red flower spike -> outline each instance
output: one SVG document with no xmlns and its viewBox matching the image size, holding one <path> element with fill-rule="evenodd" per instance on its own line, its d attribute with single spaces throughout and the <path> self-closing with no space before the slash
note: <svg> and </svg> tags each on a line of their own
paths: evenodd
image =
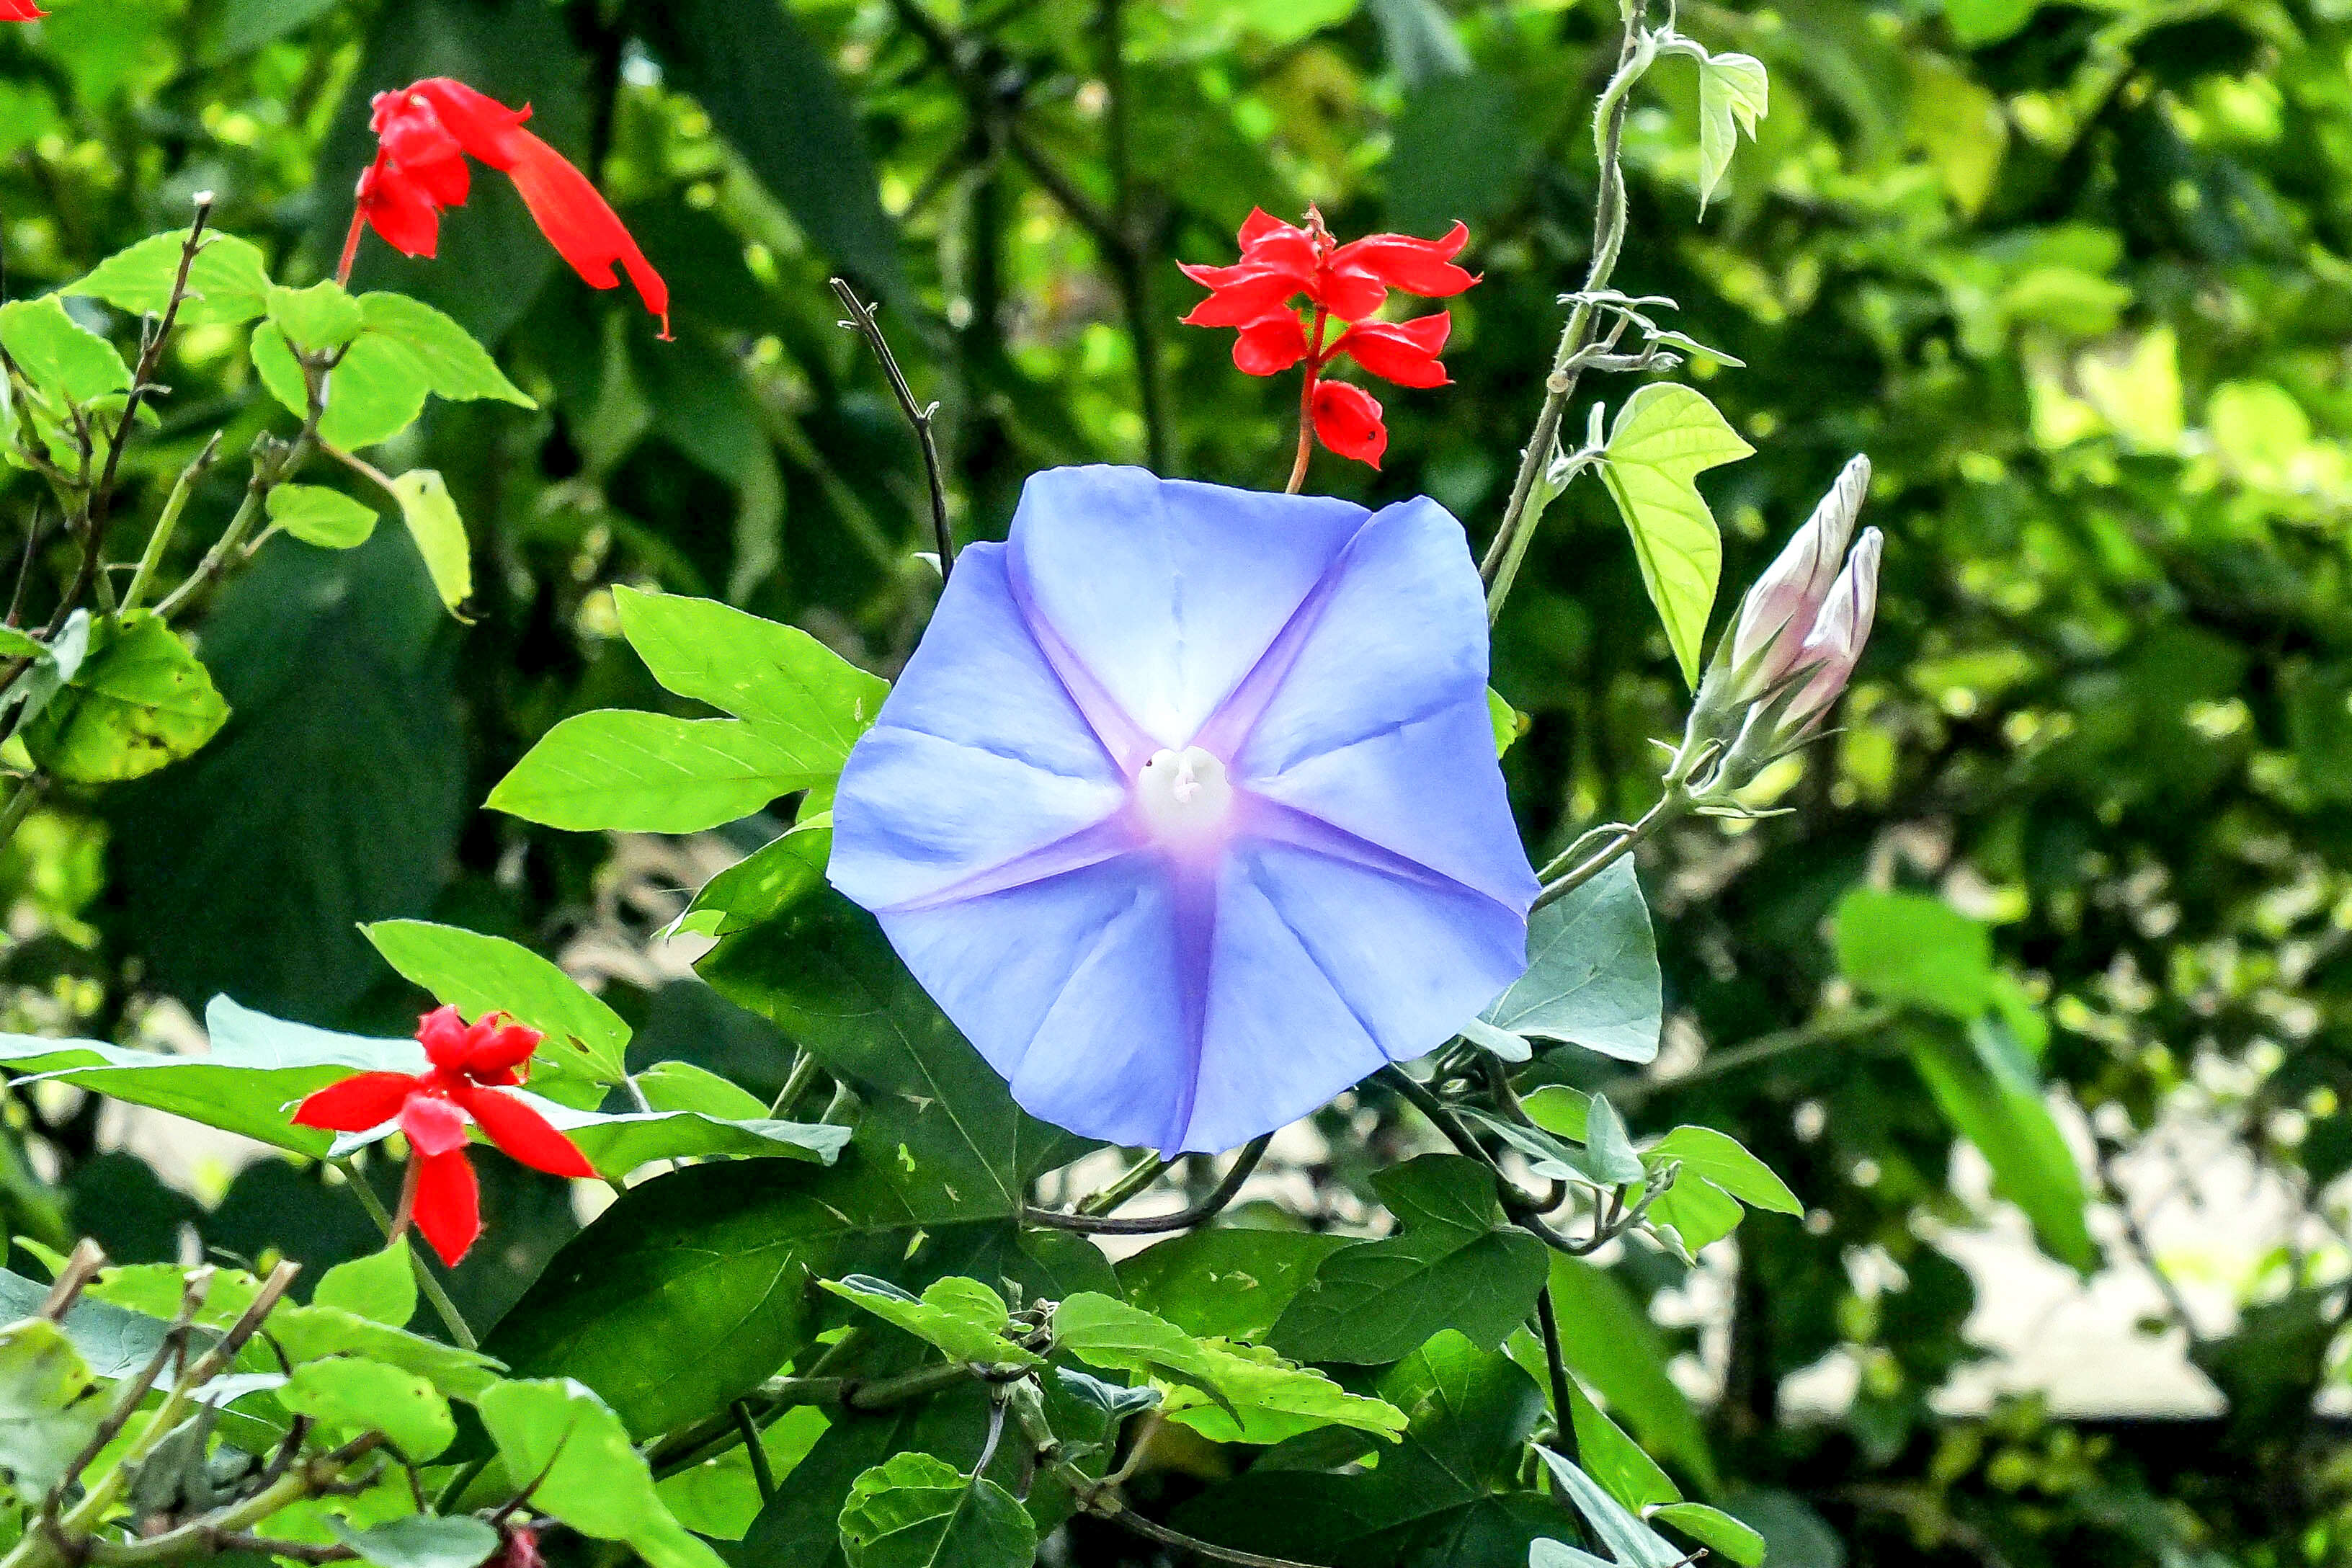
<svg viewBox="0 0 2352 1568">
<path fill-rule="evenodd" d="M 523 124 L 530 110 L 512 110 L 454 79 L 432 77 L 374 98 L 371 127 L 379 139 L 379 153 L 359 181 L 354 216 L 337 277 L 347 281 L 362 229 L 370 228 L 404 255 L 430 258 L 436 255 L 440 211 L 465 204 L 471 187 L 467 156 L 509 175 L 541 231 L 583 280 L 598 289 L 618 287 L 616 268 L 625 270 L 648 310 L 661 319 L 663 338 L 669 338 L 667 287 L 592 182 Z M 0 0 L 3 6 L 26 0 Z"/>
<path fill-rule="evenodd" d="M 1315 434 L 1328 448 L 1341 456 L 1360 460 L 1378 469 L 1388 440 L 1380 403 L 1361 388 L 1347 383 L 1326 381 L 1318 385 L 1313 399 L 1312 413 Z"/>
<path fill-rule="evenodd" d="M 0 0 L 0 21 L 29 22 L 42 18 L 47 15 L 30 0 Z"/>
<path fill-rule="evenodd" d="M 1298 450 L 1288 489 L 1301 487 L 1313 441 L 1377 468 L 1387 440 L 1379 403 L 1360 389 L 1323 379 L 1333 360 L 1344 353 L 1370 374 L 1401 385 L 1424 389 L 1451 384 L 1438 357 L 1451 331 L 1450 312 L 1441 311 L 1400 323 L 1371 321 L 1392 290 L 1435 299 L 1459 294 L 1479 279 L 1454 262 L 1469 238 L 1461 222 L 1436 240 L 1384 233 L 1338 245 L 1311 207 L 1305 226 L 1294 226 L 1255 207 L 1237 233 L 1242 258 L 1230 266 L 1179 264 L 1185 276 L 1211 291 L 1183 320 L 1186 324 L 1239 329 L 1232 353 L 1237 368 L 1249 375 L 1272 375 L 1304 362 Z M 1306 325 L 1294 311 L 1302 301 L 1312 320 Z M 1330 324 L 1335 318 L 1344 329 L 1331 339 Z"/>
<path fill-rule="evenodd" d="M 468 1119 L 493 1144 L 522 1163 L 560 1177 L 585 1177 L 596 1174 L 583 1152 L 526 1101 L 499 1091 L 520 1082 L 542 1036 L 494 1012 L 467 1026 L 455 1006 L 444 1006 L 420 1019 L 416 1036 L 431 1066 L 423 1073 L 365 1072 L 313 1092 L 297 1107 L 295 1124 L 346 1132 L 369 1131 L 394 1121 L 409 1141 L 408 1184 L 404 1208 L 444 1262 L 454 1266 L 479 1235 L 478 1191 L 467 1150 Z"/>
</svg>

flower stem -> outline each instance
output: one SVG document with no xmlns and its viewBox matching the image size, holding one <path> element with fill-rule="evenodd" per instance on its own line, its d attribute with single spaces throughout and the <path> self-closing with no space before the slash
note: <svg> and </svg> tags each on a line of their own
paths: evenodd
<svg viewBox="0 0 2352 1568">
<path fill-rule="evenodd" d="M 1323 360 L 1323 346 L 1328 325 L 1328 312 L 1318 306 L 1314 314 L 1310 348 L 1307 357 L 1300 400 L 1299 426 L 1294 466 L 1284 493 L 1297 494 L 1303 486 L 1311 454 L 1313 438 L 1313 404 Z"/>
<path fill-rule="evenodd" d="M 470 1351 L 479 1349 L 478 1340 L 452 1300 L 411 1241 L 408 1246 L 412 1270 L 419 1287 L 459 1347 Z M 397 1219 L 388 1212 L 362 1175 L 348 1161 L 335 1162 L 365 1209 L 390 1243 L 404 1237 L 414 1181 L 415 1163 L 409 1165 L 410 1178 L 404 1182 L 401 1214 Z"/>
<path fill-rule="evenodd" d="M 1481 564 L 1481 578 L 1489 585 L 1489 623 L 1497 618 L 1533 535 L 1532 500 L 1557 445 L 1559 427 L 1581 371 L 1581 354 L 1591 343 L 1599 313 L 1589 297 L 1607 286 L 1622 249 L 1627 221 L 1626 192 L 1621 160 L 1622 137 L 1631 89 L 1654 59 L 1654 51 L 1642 27 L 1647 0 L 1628 0 L 1625 29 L 1616 70 L 1602 94 L 1596 111 L 1596 140 L 1600 166 L 1593 247 L 1581 294 L 1563 331 L 1546 384 L 1546 396 L 1521 460 L 1505 513 Z"/>
<path fill-rule="evenodd" d="M 1577 846 L 1544 868 L 1541 879 L 1543 884 L 1530 910 L 1542 909 L 1580 888 L 1661 827 L 1686 814 L 1694 805 L 1686 791 L 1673 785 L 1635 824 L 1610 826 L 1613 836 L 1580 861 L 1572 860 Z"/>
<path fill-rule="evenodd" d="M 1272 1139 L 1270 1132 L 1244 1146 L 1215 1188 L 1199 1203 L 1177 1214 L 1125 1219 L 1088 1211 L 1097 1207 L 1093 1199 L 1074 1215 L 1031 1208 L 1024 1209 L 1023 1219 L 1031 1224 L 1088 1234 L 1146 1235 L 1192 1228 L 1208 1222 L 1227 1207 L 1258 1165 Z"/>
</svg>

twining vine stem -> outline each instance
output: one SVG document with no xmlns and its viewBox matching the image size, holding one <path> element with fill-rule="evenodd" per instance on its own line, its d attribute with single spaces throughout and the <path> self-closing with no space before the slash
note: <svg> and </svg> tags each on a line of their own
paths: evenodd
<svg viewBox="0 0 2352 1568">
<path fill-rule="evenodd" d="M 1596 139 L 1600 165 L 1593 247 L 1584 284 L 1563 331 L 1546 384 L 1546 396 L 1517 469 L 1509 500 L 1479 570 L 1488 588 L 1489 619 L 1497 618 L 1533 535 L 1534 498 L 1552 460 L 1563 416 L 1584 365 L 1584 351 L 1591 345 L 1599 313 L 1592 297 L 1606 288 L 1622 249 L 1627 225 L 1626 191 L 1621 162 L 1623 128 L 1633 84 L 1645 72 L 1654 58 L 1642 26 L 1648 0 L 1622 0 L 1625 30 L 1615 71 L 1601 96 L 1596 112 Z"/>
<path fill-rule="evenodd" d="M 901 410 L 916 434 L 925 470 L 940 570 L 944 584 L 953 566 L 954 548 L 941 468 L 932 428 L 939 404 L 919 405 L 876 318 L 879 306 L 862 300 L 847 279 L 835 276 L 830 285 L 851 316 L 839 324 L 860 334 L 877 358 Z"/>
<path fill-rule="evenodd" d="M 1051 1228 L 1101 1235 L 1146 1235 L 1192 1228 L 1208 1222 L 1228 1206 L 1260 1163 L 1273 1137 L 1266 1133 L 1243 1148 L 1216 1187 L 1198 1204 L 1171 1215 L 1123 1219 L 1100 1214 L 1068 1213 L 1029 1207 L 1024 1209 L 1024 1221 Z"/>
</svg>

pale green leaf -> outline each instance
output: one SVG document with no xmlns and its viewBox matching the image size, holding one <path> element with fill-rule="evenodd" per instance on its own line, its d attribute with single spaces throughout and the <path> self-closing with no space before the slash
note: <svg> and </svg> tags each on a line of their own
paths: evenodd
<svg viewBox="0 0 2352 1568">
<path fill-rule="evenodd" d="M 296 1368 L 277 1397 L 289 1412 L 317 1420 L 339 1441 L 379 1430 L 404 1458 L 420 1464 L 438 1457 L 456 1437 L 456 1427 L 446 1399 L 423 1376 L 379 1363 L 345 1356 L 310 1362 Z"/>
<path fill-rule="evenodd" d="M 439 472 L 424 468 L 400 475 L 392 481 L 392 490 L 444 605 L 455 614 L 472 593 L 470 550 L 464 523 Z"/>
<path fill-rule="evenodd" d="M 320 354 L 345 347 L 360 335 L 364 321 L 358 302 L 331 279 L 298 289 L 279 285 L 270 285 L 267 296 L 268 320 L 298 354 Z"/>
<path fill-rule="evenodd" d="M 642 710 L 600 710 L 572 716 L 549 731 L 492 791 L 487 803 L 491 808 L 544 825 L 566 829 L 689 833 L 701 831 L 752 815 L 781 795 L 830 781 L 834 768 L 811 769 L 800 755 L 744 721 L 733 719 L 693 721 Z"/>
<path fill-rule="evenodd" d="M 326 549 L 349 549 L 364 542 L 372 534 L 379 516 L 373 509 L 345 494 L 324 487 L 301 484 L 281 484 L 270 490 L 266 509 L 271 522 L 301 542 Z"/>
<path fill-rule="evenodd" d="M 1756 121 L 1769 111 L 1769 78 L 1763 63 L 1746 54 L 1725 53 L 1709 55 L 1700 65 L 1700 124 L 1701 137 L 1700 205 L 1702 213 L 1729 166 L 1740 131 L 1754 138 Z"/>
<path fill-rule="evenodd" d="M 723 1568 L 717 1553 L 681 1527 L 658 1499 L 646 1459 L 635 1449 L 618 1416 L 591 1390 L 570 1379 L 509 1381 L 484 1391 L 475 1402 L 510 1482 L 519 1487 L 539 1479 L 531 1505 L 591 1538 L 627 1542 L 654 1568 Z"/>
<path fill-rule="evenodd" d="M 362 927 L 363 933 L 392 967 L 471 1021 L 498 1011 L 546 1037 L 532 1060 L 535 1068 L 557 1065 L 606 1085 L 621 1082 L 625 1075 L 625 1056 L 632 1031 L 617 1014 L 549 960 L 505 938 L 420 921 L 387 921 Z"/>
<path fill-rule="evenodd" d="M 329 1268 L 320 1279 L 312 1296 L 313 1304 L 335 1308 L 395 1328 L 404 1328 L 415 1314 L 418 1292 L 408 1242 L 397 1240 L 383 1249 Z"/>
<path fill-rule="evenodd" d="M 932 1282 L 917 1300 L 881 1281 L 855 1274 L 839 1281 L 822 1281 L 823 1288 L 941 1350 L 950 1360 L 978 1363 L 1042 1367 L 1045 1359 L 1004 1338 L 1003 1331 L 1011 1317 L 1005 1301 L 991 1287 L 973 1279 L 951 1276 Z"/>
<path fill-rule="evenodd" d="M 189 272 L 188 285 L 176 322 L 188 327 L 242 323 L 265 314 L 270 283 L 262 252 L 250 242 L 232 235 L 208 230 Z M 161 316 L 167 307 L 184 247 L 186 230 L 152 236 L 108 258 L 62 292 L 97 298 L 133 316 Z"/>
<path fill-rule="evenodd" d="M 506 377 L 488 351 L 452 319 L 424 302 L 398 293 L 371 292 L 358 300 L 368 333 L 391 338 L 408 352 L 425 373 L 431 393 L 450 400 L 494 399 L 533 409 L 538 404 Z"/>
<path fill-rule="evenodd" d="M 34 1316 L 0 1329 L 0 1473 L 26 1502 L 36 1501 L 65 1478 L 66 1467 L 95 1433 L 107 1405 L 100 1386 L 62 1328 L 46 1319 Z"/>
<path fill-rule="evenodd" d="M 1694 483 L 1696 474 L 1749 455 L 1753 448 L 1737 435 L 1707 399 L 1688 386 L 1654 383 L 1638 389 L 1617 415 L 1601 465 L 1601 474 L 1632 535 L 1643 579 L 1686 681 L 1696 689 L 1704 636 L 1720 571 L 1720 538 L 1711 512 Z"/>
</svg>

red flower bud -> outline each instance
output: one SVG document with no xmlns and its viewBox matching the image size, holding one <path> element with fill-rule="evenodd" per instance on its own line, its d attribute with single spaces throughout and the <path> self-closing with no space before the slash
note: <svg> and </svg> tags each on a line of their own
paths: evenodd
<svg viewBox="0 0 2352 1568">
<path fill-rule="evenodd" d="M 1317 436 L 1328 448 L 1339 455 L 1362 461 L 1378 469 L 1384 453 L 1387 437 L 1381 405 L 1361 388 L 1347 383 L 1326 381 L 1317 385 L 1312 401 L 1313 424 Z"/>
</svg>

